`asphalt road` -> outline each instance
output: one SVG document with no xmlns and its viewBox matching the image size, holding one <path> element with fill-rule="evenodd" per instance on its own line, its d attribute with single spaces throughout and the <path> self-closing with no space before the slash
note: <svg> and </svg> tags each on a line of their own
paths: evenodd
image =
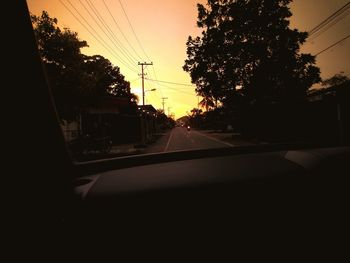
<svg viewBox="0 0 350 263">
<path fill-rule="evenodd" d="M 147 153 L 174 151 L 196 149 L 219 148 L 226 147 L 231 147 L 234 145 L 216 139 L 205 134 L 199 131 L 193 130 L 187 131 L 187 129 L 183 127 L 176 127 L 168 132 L 157 142 L 149 147 L 148 146 Z"/>
</svg>

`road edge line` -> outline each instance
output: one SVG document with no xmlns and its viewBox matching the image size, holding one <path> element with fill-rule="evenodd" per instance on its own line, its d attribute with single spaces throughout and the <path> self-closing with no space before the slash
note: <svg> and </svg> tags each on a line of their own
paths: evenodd
<svg viewBox="0 0 350 263">
<path fill-rule="evenodd" d="M 172 139 L 173 130 L 173 128 L 170 133 L 170 135 L 165 148 L 164 148 L 163 152 L 166 152 L 168 149 L 170 143 L 171 137 Z"/>
</svg>

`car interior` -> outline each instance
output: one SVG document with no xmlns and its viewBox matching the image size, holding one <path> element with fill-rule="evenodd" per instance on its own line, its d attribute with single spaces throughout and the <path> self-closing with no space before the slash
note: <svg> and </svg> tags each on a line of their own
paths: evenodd
<svg viewBox="0 0 350 263">
<path fill-rule="evenodd" d="M 221 242 L 224 238 L 235 239 L 239 236 L 253 239 L 273 236 L 277 241 L 297 237 L 304 242 L 309 238 L 316 240 L 328 234 L 334 238 L 342 232 L 346 224 L 348 188 L 347 179 L 350 173 L 350 148 L 346 146 L 336 146 L 309 144 L 281 144 L 184 151 L 140 155 L 76 163 L 71 159 L 60 128 L 54 103 L 37 48 L 26 1 L 17 2 L 10 11 L 17 21 L 10 24 L 14 41 L 20 43 L 20 48 L 8 47 L 16 54 L 11 58 L 21 67 L 16 70 L 9 66 L 10 71 L 16 71 L 4 76 L 11 85 L 11 101 L 15 101 L 9 122 L 11 129 L 9 138 L 16 140 L 17 149 L 10 148 L 8 154 L 12 169 L 10 174 L 15 180 L 24 203 L 23 215 L 29 216 L 32 223 L 31 229 L 41 229 L 47 234 L 64 236 L 67 242 L 82 244 L 99 241 L 93 235 L 113 238 L 122 242 L 124 246 L 149 245 L 150 239 L 154 238 L 163 246 L 178 238 L 182 239 L 179 246 L 185 244 L 195 245 Z M 18 148 L 24 151 L 19 155 Z"/>
</svg>

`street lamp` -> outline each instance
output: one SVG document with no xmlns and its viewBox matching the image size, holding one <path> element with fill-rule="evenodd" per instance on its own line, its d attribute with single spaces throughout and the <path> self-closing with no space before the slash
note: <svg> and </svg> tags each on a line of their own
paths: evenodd
<svg viewBox="0 0 350 263">
<path fill-rule="evenodd" d="M 144 95 L 145 98 L 145 93 L 151 91 L 156 91 L 156 89 L 154 87 L 153 89 L 147 90 L 145 90 L 143 95 Z M 144 103 L 143 101 L 143 105 L 146 105 Z"/>
<path fill-rule="evenodd" d="M 154 87 L 153 89 L 147 90 L 145 90 L 145 93 L 149 91 L 156 91 L 156 89 Z"/>
</svg>

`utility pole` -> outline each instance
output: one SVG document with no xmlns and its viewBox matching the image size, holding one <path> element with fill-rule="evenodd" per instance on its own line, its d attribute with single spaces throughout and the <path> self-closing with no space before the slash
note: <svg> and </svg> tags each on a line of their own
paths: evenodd
<svg viewBox="0 0 350 263">
<path fill-rule="evenodd" d="M 168 107 L 168 116 L 170 116 L 170 111 L 171 107 Z"/>
<path fill-rule="evenodd" d="M 165 115 L 165 110 L 164 106 L 165 104 L 165 100 L 169 98 L 166 97 L 162 97 L 161 100 L 162 98 L 163 112 Z"/>
<path fill-rule="evenodd" d="M 153 65 L 153 62 L 149 63 L 144 62 L 142 63 L 143 62 L 138 62 L 138 65 L 141 65 L 141 70 L 142 74 L 141 72 L 142 84 L 142 91 L 143 105 L 145 105 L 145 99 L 144 84 L 144 77 L 145 75 L 144 70 L 144 66 L 151 65 Z"/>
</svg>

